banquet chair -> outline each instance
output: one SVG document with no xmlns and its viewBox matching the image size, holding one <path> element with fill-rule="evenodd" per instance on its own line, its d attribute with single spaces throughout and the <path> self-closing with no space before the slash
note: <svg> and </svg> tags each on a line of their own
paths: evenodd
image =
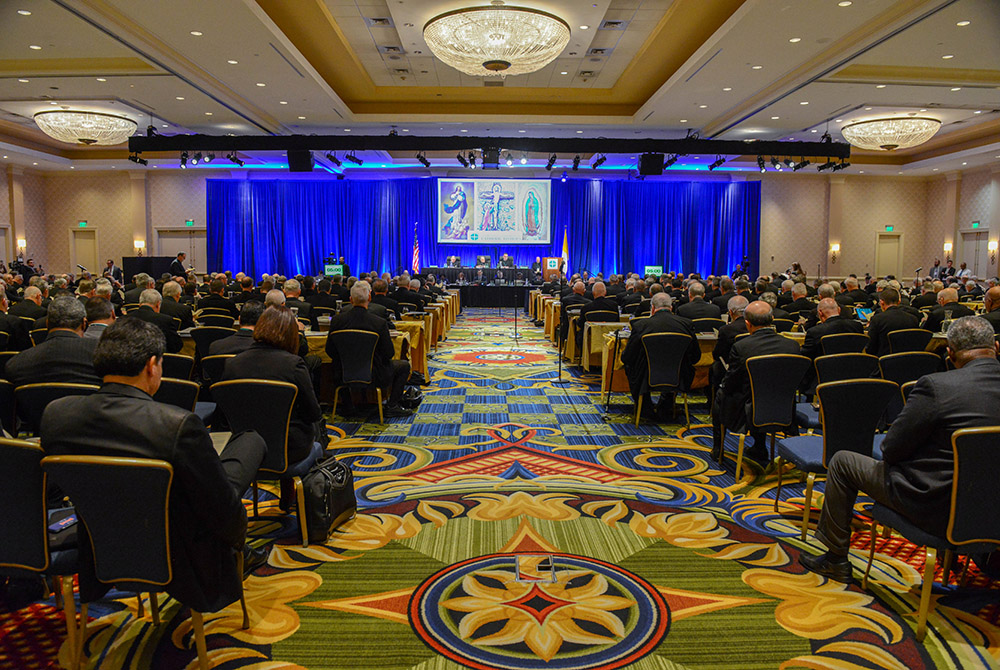
<svg viewBox="0 0 1000 670">
<path fill-rule="evenodd" d="M 199 310 L 195 316 L 196 316 L 199 321 L 201 316 L 225 316 L 232 319 L 232 313 L 228 309 L 221 307 L 206 307 Z"/>
<path fill-rule="evenodd" d="M 230 314 L 201 314 L 196 321 L 203 326 L 230 328 L 234 327 L 235 321 Z"/>
<path fill-rule="evenodd" d="M 264 439 L 267 449 L 264 459 L 253 481 L 253 510 L 256 517 L 258 510 L 258 480 L 291 479 L 297 500 L 297 516 L 303 547 L 308 546 L 308 532 L 302 479 L 323 453 L 323 448 L 318 442 L 314 442 L 308 456 L 296 462 L 288 462 L 288 440 L 290 419 L 298 392 L 296 385 L 287 382 L 259 379 L 237 379 L 218 382 L 211 386 L 211 391 L 218 407 L 222 410 L 233 433 L 254 430 Z"/>
<path fill-rule="evenodd" d="M 201 361 L 202 375 L 203 381 L 209 385 L 222 379 L 225 365 L 228 360 L 236 356 L 236 354 L 218 354 L 204 357 Z"/>
<path fill-rule="evenodd" d="M 909 541 L 925 548 L 925 563 L 917 617 L 916 640 L 924 640 L 938 551 L 944 550 L 943 576 L 945 585 L 949 582 L 951 563 L 955 554 L 966 555 L 996 551 L 1000 542 L 1000 516 L 994 512 L 1000 505 L 1000 491 L 995 482 L 995 454 L 1000 435 L 1000 425 L 956 430 L 952 435 L 954 470 L 947 528 L 943 537 L 929 533 L 894 509 L 875 503 L 871 511 L 871 539 L 868 562 L 861 587 L 867 589 L 869 576 L 875 553 L 875 540 L 878 523 L 893 528 Z"/>
<path fill-rule="evenodd" d="M 45 328 L 38 328 L 29 331 L 29 336 L 31 340 L 33 346 L 37 346 L 45 341 L 47 337 L 48 330 Z"/>
<path fill-rule="evenodd" d="M 691 338 L 684 333 L 651 333 L 642 336 L 641 342 L 646 353 L 648 382 L 650 390 L 662 393 L 683 393 L 687 429 L 690 430 L 690 418 L 687 393 L 688 389 L 684 388 L 681 379 L 681 371 Z M 639 425 L 642 404 L 644 395 L 640 394 L 636 405 L 635 426 Z"/>
<path fill-rule="evenodd" d="M 50 402 L 63 397 L 81 395 L 89 395 L 99 390 L 100 386 L 89 384 L 47 382 L 43 383 L 28 384 L 16 387 L 14 391 L 15 403 L 17 414 L 25 423 L 21 427 L 26 429 L 37 436 L 44 410 Z"/>
<path fill-rule="evenodd" d="M 826 355 L 846 353 L 859 353 L 864 352 L 868 344 L 869 340 L 868 336 L 860 333 L 838 333 L 836 334 L 826 335 L 820 338 L 820 343 L 823 354 Z"/>
<path fill-rule="evenodd" d="M 726 323 L 720 318 L 699 318 L 691 320 L 696 333 L 709 333 L 721 329 Z"/>
<path fill-rule="evenodd" d="M 195 343 L 196 359 L 200 360 L 209 355 L 208 352 L 211 344 L 216 341 L 237 333 L 237 329 L 231 327 L 205 326 L 190 329 L 190 335 Z"/>
<path fill-rule="evenodd" d="M 20 352 L 16 351 L 0 351 L 0 376 L 6 379 L 5 367 L 8 361 Z"/>
<path fill-rule="evenodd" d="M 6 351 L 9 341 L 10 333 L 4 331 L 0 331 L 0 351 Z"/>
<path fill-rule="evenodd" d="M 176 379 L 189 380 L 192 378 L 195 362 L 193 357 L 180 354 L 163 353 L 162 376 Z"/>
<path fill-rule="evenodd" d="M 16 405 L 14 391 L 15 387 L 12 383 L 6 380 L 0 380 L 0 424 L 7 433 L 13 436 L 17 436 L 17 422 L 15 408 Z"/>
<path fill-rule="evenodd" d="M 207 427 L 216 408 L 216 403 L 210 402 L 199 402 L 198 398 L 200 390 L 199 384 L 189 380 L 168 378 L 164 377 L 161 381 L 160 386 L 153 397 L 155 401 L 175 406 L 196 414 Z"/>
<path fill-rule="evenodd" d="M 169 510 L 174 471 L 170 463 L 159 459 L 89 456 L 48 456 L 42 460 L 43 471 L 72 499 L 90 540 L 95 576 L 100 583 L 137 594 L 140 619 L 144 617 L 141 592 L 148 591 L 153 624 L 159 626 L 159 603 L 153 587 L 166 587 L 172 580 L 171 539 L 169 525 Z M 202 614 L 192 608 L 191 619 L 200 670 L 209 669 Z M 88 605 L 81 596 L 80 628 L 73 666 L 77 668 L 85 650 Z M 249 629 L 249 619 L 241 587 L 240 599 L 243 610 L 243 629 Z M 242 576 L 243 552 L 236 551 L 237 570 Z"/>
<path fill-rule="evenodd" d="M 375 387 L 380 425 L 385 422 L 382 406 L 382 390 L 374 380 L 373 367 L 374 354 L 379 338 L 378 334 L 370 331 L 351 329 L 333 331 L 329 336 L 329 340 L 337 350 L 342 368 L 342 381 L 335 389 L 332 414 L 335 418 L 340 392 L 346 388 L 349 393 L 353 390 Z"/>
<path fill-rule="evenodd" d="M 849 379 L 857 379 L 870 378 L 878 367 L 878 359 L 874 356 L 862 353 L 842 353 L 821 356 L 817 357 L 814 362 L 817 378 L 817 384 L 839 381 Z M 810 429 L 821 427 L 821 422 L 818 408 L 811 403 L 799 401 L 796 405 L 796 420 L 799 427 Z"/>
<path fill-rule="evenodd" d="M 822 436 L 813 434 L 787 437 L 778 440 L 778 480 L 774 506 L 777 512 L 782 485 L 782 461 L 790 461 L 802 472 L 808 472 L 803 513 L 801 539 L 805 541 L 809 520 L 815 475 L 826 472 L 830 459 L 839 451 L 850 451 L 868 456 L 874 454 L 876 429 L 889 402 L 898 392 L 898 386 L 893 382 L 880 379 L 853 378 L 818 384 L 816 391 L 821 407 Z"/>
<path fill-rule="evenodd" d="M 925 352 L 927 346 L 930 342 L 933 336 L 931 332 L 922 328 L 911 328 L 893 331 L 888 333 L 887 337 L 891 354 L 910 352 Z"/>
<path fill-rule="evenodd" d="M 795 325 L 796 321 L 789 319 L 773 319 L 773 325 L 775 326 L 776 332 L 782 333 L 785 332 L 791 332 Z"/>
</svg>

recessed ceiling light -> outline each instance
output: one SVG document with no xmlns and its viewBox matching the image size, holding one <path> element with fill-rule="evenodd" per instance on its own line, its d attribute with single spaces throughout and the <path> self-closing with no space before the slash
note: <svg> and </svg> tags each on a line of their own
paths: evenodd
<svg viewBox="0 0 1000 670">
<path fill-rule="evenodd" d="M 725 93 L 726 92 L 732 91 L 732 88 L 730 87 L 725 87 L 722 89 Z"/>
<path fill-rule="evenodd" d="M 283 105 L 287 105 L 289 103 L 286 101 L 279 101 L 279 104 Z"/>
<path fill-rule="evenodd" d="M 864 174 L 865 172 L 862 170 L 859 171 L 860 174 Z"/>
<path fill-rule="evenodd" d="M 843 7 L 847 7 L 852 5 L 853 4 L 851 0 L 843 0 L 837 4 L 839 5 L 837 6 Z"/>
<path fill-rule="evenodd" d="M 181 101 L 185 100 L 186 99 L 182 96 L 175 96 L 175 99 Z"/>
<path fill-rule="evenodd" d="M 17 82 L 24 83 L 29 83 L 29 81 L 31 80 L 22 78 L 17 80 L 19 81 Z"/>
<path fill-rule="evenodd" d="M 75 168 L 74 166 L 70 166 L 70 169 L 75 169 Z"/>
<path fill-rule="evenodd" d="M 938 171 L 938 168 L 933 168 L 932 171 Z"/>
<path fill-rule="evenodd" d="M 794 38 L 790 38 L 789 41 L 791 43 L 797 43 L 801 41 L 801 38 L 797 37 L 792 37 Z"/>
<path fill-rule="evenodd" d="M 204 34 L 200 31 L 195 31 L 190 31 L 190 34 L 193 36 L 201 36 Z"/>
<path fill-rule="evenodd" d="M 205 112 L 205 115 L 207 116 L 211 116 L 214 114 L 211 112 Z"/>
<path fill-rule="evenodd" d="M 58 105 L 58 102 L 54 101 L 50 101 L 49 104 L 52 105 Z"/>
<path fill-rule="evenodd" d="M 29 16 L 33 13 L 32 12 L 28 10 L 20 9 L 22 10 L 18 10 L 17 14 L 24 16 Z"/>
<path fill-rule="evenodd" d="M 238 64 L 238 60 L 233 59 L 229 59 L 228 61 L 227 59 L 227 63 L 233 65 Z"/>
<path fill-rule="evenodd" d="M 956 25 L 960 27 L 964 27 L 970 25 L 970 21 L 966 20 L 963 20 L 956 23 Z"/>
<path fill-rule="evenodd" d="M 304 116 L 298 116 L 298 119 L 300 120 L 304 120 L 307 118 Z"/>
<path fill-rule="evenodd" d="M 974 114 L 981 114 L 982 112 L 981 110 L 978 110 L 974 111 Z"/>
<path fill-rule="evenodd" d="M 29 45 L 29 48 L 33 50 L 41 50 L 42 48 L 41 46 L 37 45 Z"/>
<path fill-rule="evenodd" d="M 876 88 L 878 89 L 882 89 L 886 88 L 886 85 L 882 84 L 884 85 L 877 85 Z"/>
<path fill-rule="evenodd" d="M 581 25 L 580 28 L 581 30 L 585 30 L 589 29 L 589 25 Z"/>
<path fill-rule="evenodd" d="M 467 129 L 461 129 L 460 132 L 465 133 L 469 132 L 468 131 Z"/>
<path fill-rule="evenodd" d="M 871 111 L 872 109 L 872 107 L 864 107 L 865 111 Z"/>
<path fill-rule="evenodd" d="M 344 132 L 351 132 L 351 129 L 350 128 L 346 128 L 345 127 Z"/>
<path fill-rule="evenodd" d="M 568 71 L 561 71 L 560 74 L 563 75 L 567 75 L 568 73 Z"/>
<path fill-rule="evenodd" d="M 266 85 L 266 84 L 262 82 L 258 82 L 257 81 L 256 86 L 261 87 L 265 87 Z"/>
<path fill-rule="evenodd" d="M 709 106 L 707 105 L 702 104 L 698 106 L 701 109 L 705 109 Z"/>
<path fill-rule="evenodd" d="M 967 162 L 962 162 L 963 167 L 964 166 L 967 165 Z"/>
<path fill-rule="evenodd" d="M 918 110 L 921 112 L 927 112 L 927 109 L 925 108 L 923 109 Z"/>
<path fill-rule="evenodd" d="M 954 58 L 954 55 L 952 54 L 945 54 L 947 55 L 942 55 L 942 59 L 944 59 L 946 60 Z"/>
<path fill-rule="evenodd" d="M 952 92 L 956 92 L 961 90 L 961 87 L 953 87 L 950 89 Z"/>
<path fill-rule="evenodd" d="M 818 131 L 817 129 L 813 129 L 809 132 L 813 133 L 817 133 Z"/>
<path fill-rule="evenodd" d="M 750 68 L 754 70 L 759 70 L 763 68 L 763 66 L 759 65 L 754 65 Z"/>
<path fill-rule="evenodd" d="M 772 115 L 771 120 L 778 120 L 781 118 L 778 116 L 773 116 Z"/>
<path fill-rule="evenodd" d="M 36 166 L 39 164 L 36 162 L 31 163 Z"/>
<path fill-rule="evenodd" d="M 168 128 L 170 126 L 167 124 L 162 124 L 163 129 L 164 128 Z"/>
<path fill-rule="evenodd" d="M 799 105 L 807 105 L 810 103 L 807 101 L 800 101 Z"/>
<path fill-rule="evenodd" d="M 525 129 L 521 129 L 517 131 L 520 133 L 526 133 L 526 130 Z"/>
<path fill-rule="evenodd" d="M 404 129 L 406 128 L 402 129 L 402 132 L 409 132 L 409 129 Z"/>
<path fill-rule="evenodd" d="M 835 122 L 839 123 L 842 122 L 842 119 L 835 119 Z"/>
<path fill-rule="evenodd" d="M 95 79 L 97 80 L 95 81 L 102 82 L 106 82 L 107 80 L 106 78 L 100 77 Z"/>
<path fill-rule="evenodd" d="M 686 119 L 680 119 L 680 123 L 686 123 L 689 121 Z"/>
</svg>

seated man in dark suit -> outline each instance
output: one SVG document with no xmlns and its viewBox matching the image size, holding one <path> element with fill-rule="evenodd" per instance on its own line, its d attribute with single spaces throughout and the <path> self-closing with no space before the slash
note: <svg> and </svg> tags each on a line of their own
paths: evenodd
<svg viewBox="0 0 1000 670">
<path fill-rule="evenodd" d="M 43 291 L 36 286 L 29 286 L 25 290 L 21 301 L 13 305 L 8 312 L 10 316 L 20 318 L 24 317 L 32 320 L 36 320 L 46 316 L 46 310 L 42 305 L 44 297 Z"/>
<path fill-rule="evenodd" d="M 113 304 L 105 298 L 99 296 L 89 299 L 85 306 L 87 327 L 82 337 L 94 339 L 99 339 L 108 326 L 114 323 L 115 319 L 115 314 Z"/>
<path fill-rule="evenodd" d="M 748 425 L 748 419 L 752 397 L 749 376 L 746 365 L 747 360 L 753 357 L 774 354 L 799 354 L 800 348 L 796 342 L 777 333 L 774 328 L 771 306 L 762 301 L 755 301 L 747 306 L 743 314 L 749 335 L 738 339 L 731 349 L 725 376 L 720 384 L 713 407 L 713 426 L 716 439 L 712 453 L 717 459 L 721 458 L 722 442 L 722 427 L 737 431 L 745 429 Z M 762 433 L 749 432 L 755 443 L 745 452 L 748 457 L 762 464 L 769 459 Z"/>
<path fill-rule="evenodd" d="M 233 297 L 232 302 L 238 307 L 243 303 L 250 300 L 258 300 L 264 302 L 259 292 L 255 290 L 255 284 L 252 277 L 245 277 L 240 280 L 240 291 Z M 203 304 L 199 304 L 199 307 L 203 307 Z"/>
<path fill-rule="evenodd" d="M 926 307 L 934 307 L 937 303 L 937 298 L 935 282 L 927 281 L 922 284 L 920 295 L 911 299 L 910 306 L 918 309 Z"/>
<path fill-rule="evenodd" d="M 1000 286 L 994 286 L 986 292 L 984 299 L 984 312 L 981 316 L 991 323 L 996 333 L 1000 334 Z"/>
<path fill-rule="evenodd" d="M 829 549 L 825 554 L 816 557 L 802 552 L 798 561 L 807 569 L 840 582 L 850 583 L 852 571 L 848 558 L 855 501 L 858 493 L 865 493 L 879 503 L 896 510 L 929 534 L 944 536 L 947 526 L 954 467 L 951 436 L 957 429 L 995 425 L 1000 404 L 1000 363 L 996 358 L 997 347 L 993 330 L 985 320 L 974 316 L 957 319 L 948 330 L 948 355 L 956 369 L 922 376 L 913 388 L 902 411 L 893 423 L 883 442 L 881 460 L 844 450 L 837 452 L 829 462 L 824 502 L 815 537 Z"/>
<path fill-rule="evenodd" d="M 244 551 L 246 572 L 267 562 L 266 551 L 251 551 L 245 546 L 246 512 L 240 496 L 250 485 L 267 451 L 263 439 L 253 431 L 234 435 L 218 456 L 207 430 L 196 414 L 152 400 L 160 384 L 165 343 L 161 330 L 134 318 L 124 318 L 111 325 L 98 342 L 93 356 L 96 373 L 104 379 L 101 390 L 93 395 L 68 397 L 53 401 L 46 409 L 41 424 L 41 436 L 46 455 L 94 455 L 167 460 L 175 470 L 169 503 L 172 579 L 164 588 L 171 596 L 199 611 L 215 611 L 239 599 L 243 576 L 237 572 L 236 551 Z M 86 600 L 98 599 L 110 588 L 96 581 L 90 551 L 81 551 L 80 590 Z"/>
<path fill-rule="evenodd" d="M 124 304 L 129 305 L 133 305 L 138 304 L 141 293 L 145 290 L 154 288 L 155 284 L 155 280 L 146 273 L 141 273 L 136 276 L 136 284 L 135 288 L 126 291 L 124 297 Z"/>
<path fill-rule="evenodd" d="M 180 319 L 179 331 L 194 327 L 194 320 L 191 307 L 185 304 L 178 302 L 182 292 L 181 286 L 177 282 L 171 281 L 164 284 L 163 293 L 163 299 L 161 303 L 161 313 L 173 317 Z"/>
<path fill-rule="evenodd" d="M 49 308 L 47 321 L 48 333 L 45 341 L 18 354 L 6 363 L 6 377 L 15 387 L 26 384 L 48 382 L 99 384 L 101 380 L 95 372 L 92 360 L 97 340 L 83 337 L 86 311 L 76 298 L 69 296 L 61 296 L 53 301 Z"/>
<path fill-rule="evenodd" d="M 317 289 L 315 294 L 305 299 L 313 308 L 318 307 L 333 309 L 337 309 L 337 302 L 338 298 L 332 294 L 332 282 L 327 279 L 322 279 L 317 285 Z"/>
<path fill-rule="evenodd" d="M 434 296 L 446 297 L 448 294 L 445 289 L 438 285 L 434 275 L 429 275 L 426 281 L 425 288 Z"/>
<path fill-rule="evenodd" d="M 248 349 L 253 343 L 253 330 L 265 307 L 263 303 L 256 301 L 249 301 L 244 304 L 239 316 L 239 330 L 234 334 L 212 342 L 209 348 L 209 355 L 239 354 Z"/>
<path fill-rule="evenodd" d="M 350 294 L 349 289 L 345 286 L 346 278 L 339 275 L 334 275 L 331 280 L 331 295 L 340 300 L 345 304 L 349 302 L 350 298 Z"/>
<path fill-rule="evenodd" d="M 587 320 L 593 320 L 588 317 L 588 313 L 599 311 L 606 311 L 613 312 L 615 316 L 614 320 L 618 321 L 618 304 L 616 300 L 607 296 L 607 290 L 605 285 L 601 282 L 596 282 L 592 290 L 593 299 L 589 304 L 585 304 L 581 310 L 576 333 L 578 344 L 582 344 L 583 333 Z M 613 320 L 603 314 L 600 320 L 605 321 Z"/>
<path fill-rule="evenodd" d="M 939 306 L 929 312 L 921 327 L 935 333 L 940 332 L 942 324 L 947 318 L 956 319 L 966 316 L 974 316 L 974 311 L 958 303 L 958 291 L 953 288 L 942 289 L 937 295 Z"/>
<path fill-rule="evenodd" d="M 863 334 L 863 327 L 860 321 L 841 316 L 841 307 L 833 298 L 823 298 L 817 308 L 819 323 L 806 331 L 804 342 L 800 353 L 813 359 L 823 354 L 820 340 L 823 336 L 844 333 L 852 333 Z"/>
<path fill-rule="evenodd" d="M 218 277 L 210 281 L 208 295 L 199 300 L 198 305 L 198 310 L 209 308 L 227 310 L 234 319 L 239 316 L 240 310 L 234 301 L 227 299 L 223 294 L 226 288 L 226 284 L 224 280 Z M 252 290 L 254 281 L 250 278 L 244 278 L 243 281 L 248 282 L 249 286 L 246 290 Z"/>
<path fill-rule="evenodd" d="M 412 413 L 402 408 L 400 402 L 410 371 L 409 361 L 394 359 L 394 350 L 387 320 L 375 316 L 368 311 L 370 300 L 370 285 L 365 281 L 358 281 L 351 288 L 351 309 L 340 314 L 331 321 L 330 333 L 349 329 L 370 331 L 379 335 L 372 361 L 372 380 L 381 386 L 391 385 L 391 390 L 386 403 L 386 409 L 390 416 L 408 416 Z M 332 361 L 335 382 L 339 384 L 343 377 L 342 370 L 341 355 L 331 337 L 327 336 L 326 351 Z"/>
<path fill-rule="evenodd" d="M 585 284 L 581 281 L 576 281 L 573 285 L 571 294 L 561 299 L 560 326 L 559 336 L 561 340 L 565 340 L 568 334 L 569 326 L 570 312 L 574 311 L 592 302 L 584 297 L 585 289 Z"/>
<path fill-rule="evenodd" d="M 655 409 L 651 399 L 648 376 L 648 365 L 646 351 L 641 339 L 644 335 L 656 333 L 678 333 L 686 335 L 689 339 L 685 352 L 681 372 L 682 388 L 689 388 L 694 376 L 694 366 L 700 358 L 700 348 L 693 328 L 690 322 L 671 313 L 671 298 L 665 292 L 655 294 L 652 299 L 652 315 L 635 323 L 621 357 L 628 378 L 630 390 L 634 400 L 638 402 L 639 397 L 643 395 L 643 405 L 648 409 L 647 418 L 655 418 L 656 413 L 663 416 L 668 404 L 662 395 Z"/>
<path fill-rule="evenodd" d="M 160 313 L 162 297 L 155 289 L 146 289 L 139 296 L 139 308 L 131 311 L 128 315 L 156 325 L 164 334 L 168 353 L 176 353 L 182 349 L 183 343 L 178 332 L 178 324 L 173 317 Z"/>
<path fill-rule="evenodd" d="M 416 311 L 423 311 L 426 304 L 428 302 L 426 298 L 418 293 L 420 286 L 420 281 L 416 279 L 412 279 L 404 286 L 402 282 L 393 297 L 398 303 L 406 303 L 416 305 Z"/>
<path fill-rule="evenodd" d="M 701 318 L 721 318 L 721 313 L 719 307 L 712 303 L 706 302 L 704 298 L 705 294 L 705 287 L 701 282 L 694 281 L 689 285 L 688 289 L 689 301 L 677 308 L 677 314 L 680 316 L 690 320 Z"/>
<path fill-rule="evenodd" d="M 748 334 L 744 313 L 749 301 L 742 296 L 735 296 L 729 300 L 728 308 L 729 322 L 718 330 L 716 345 L 713 349 L 713 363 L 709 373 L 711 389 L 715 392 L 725 375 L 730 353 L 733 345 L 739 336 Z"/>
<path fill-rule="evenodd" d="M 0 290 L 0 332 L 5 332 L 8 336 L 7 344 L 5 348 L 8 351 L 20 351 L 25 349 L 31 347 L 27 321 L 18 318 L 8 314 L 10 304 L 6 292 Z"/>
<path fill-rule="evenodd" d="M 793 300 L 782 307 L 791 315 L 794 320 L 801 316 L 806 316 L 815 309 L 815 304 L 807 298 L 808 293 L 806 285 L 801 283 L 797 283 L 793 285 L 791 293 Z"/>
<path fill-rule="evenodd" d="M 873 315 L 870 320 L 868 329 L 869 343 L 865 352 L 877 356 L 882 356 L 890 353 L 888 338 L 889 333 L 898 330 L 916 328 L 919 324 L 919 319 L 901 307 L 899 293 L 895 288 L 887 287 L 879 295 L 880 312 Z"/>
<path fill-rule="evenodd" d="M 844 288 L 846 295 L 850 296 L 855 305 L 861 305 L 867 308 L 871 307 L 873 303 L 871 295 L 867 292 L 859 287 L 859 283 L 857 278 L 849 276 L 844 280 Z"/>
<path fill-rule="evenodd" d="M 311 312 L 311 304 L 301 299 L 301 285 L 299 281 L 294 279 L 289 279 L 284 283 L 283 288 L 286 298 L 286 306 L 292 309 L 296 314 L 296 318 L 308 319 L 310 323 L 310 329 L 315 331 L 319 329 L 315 316 Z"/>
<path fill-rule="evenodd" d="M 508 254 L 504 253 L 498 262 L 497 267 L 500 268 L 514 268 L 514 262 L 512 258 Z"/>
<path fill-rule="evenodd" d="M 720 314 L 727 309 L 729 300 L 736 295 L 734 283 L 730 277 L 726 276 L 721 278 L 719 285 L 720 294 L 712 298 L 711 302 L 720 309 Z"/>
<path fill-rule="evenodd" d="M 374 295 L 371 299 L 370 310 L 372 305 L 380 305 L 390 312 L 394 314 L 396 319 L 402 319 L 402 314 L 397 299 L 391 298 L 387 295 L 388 285 L 384 279 L 376 279 L 373 284 Z"/>
</svg>

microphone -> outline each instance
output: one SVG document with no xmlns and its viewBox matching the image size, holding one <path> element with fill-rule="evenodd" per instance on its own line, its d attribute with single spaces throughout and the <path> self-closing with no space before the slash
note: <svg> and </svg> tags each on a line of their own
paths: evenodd
<svg viewBox="0 0 1000 670">
<path fill-rule="evenodd" d="M 919 274 L 923 269 L 922 265 L 921 267 L 918 267 L 914 272 L 914 274 Z"/>
<path fill-rule="evenodd" d="M 77 264 L 77 266 L 81 271 L 88 272 L 89 270 L 84 266 L 80 264 Z"/>
</svg>

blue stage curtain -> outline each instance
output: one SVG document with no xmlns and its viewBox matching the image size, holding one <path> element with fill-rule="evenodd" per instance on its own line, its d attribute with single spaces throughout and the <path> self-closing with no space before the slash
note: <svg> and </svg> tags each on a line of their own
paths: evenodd
<svg viewBox="0 0 1000 670">
<path fill-rule="evenodd" d="M 447 256 L 456 255 L 469 267 L 480 254 L 496 259 L 506 251 L 519 266 L 529 266 L 536 257 L 561 256 L 564 230 L 568 232 L 571 271 L 606 272 L 642 271 L 645 265 L 661 265 L 670 270 L 708 274 L 728 272 L 746 256 L 754 262 L 759 254 L 760 182 L 567 180 L 552 182 L 552 241 L 545 245 L 513 245 L 508 247 L 436 243 L 437 184 L 435 179 L 394 179 L 386 180 L 207 180 L 208 255 L 210 267 L 250 273 L 279 272 L 287 275 L 320 273 L 323 258 L 330 254 L 344 255 L 353 272 L 372 270 L 396 272 L 411 265 L 415 222 L 419 241 L 421 267 L 441 265 Z"/>
</svg>

